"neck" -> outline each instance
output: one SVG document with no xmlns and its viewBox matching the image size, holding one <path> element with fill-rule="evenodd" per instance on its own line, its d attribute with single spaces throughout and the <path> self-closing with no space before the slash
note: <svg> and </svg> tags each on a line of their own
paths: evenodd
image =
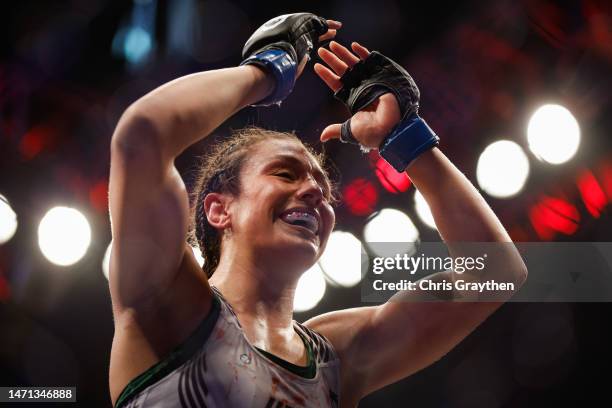
<svg viewBox="0 0 612 408">
<path fill-rule="evenodd" d="M 255 260 L 270 257 L 254 256 L 243 251 L 238 255 L 232 255 L 230 248 L 225 248 L 219 264 L 209 282 L 219 289 L 230 303 L 244 325 L 252 324 L 255 329 L 271 330 L 281 332 L 286 330 L 292 333 L 293 307 L 293 302 L 299 274 L 292 271 L 278 271 L 278 265 L 263 264 Z"/>
</svg>

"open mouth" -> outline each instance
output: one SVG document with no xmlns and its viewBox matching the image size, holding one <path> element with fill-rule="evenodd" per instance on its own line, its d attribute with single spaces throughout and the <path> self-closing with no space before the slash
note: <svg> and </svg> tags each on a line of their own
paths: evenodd
<svg viewBox="0 0 612 408">
<path fill-rule="evenodd" d="M 311 210 L 303 209 L 292 209 L 281 213 L 280 218 L 286 223 L 304 228 L 316 235 L 319 229 L 319 222 L 318 218 Z"/>
</svg>

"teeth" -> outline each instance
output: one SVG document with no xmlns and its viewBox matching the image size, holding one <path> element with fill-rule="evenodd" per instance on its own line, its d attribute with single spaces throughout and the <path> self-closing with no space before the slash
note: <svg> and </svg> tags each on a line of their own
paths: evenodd
<svg viewBox="0 0 612 408">
<path fill-rule="evenodd" d="M 318 230 L 318 222 L 315 216 L 309 213 L 298 211 L 292 211 L 292 212 L 285 214 L 282 218 L 287 222 L 291 224 L 303 226 L 309 229 L 315 234 Z"/>
</svg>

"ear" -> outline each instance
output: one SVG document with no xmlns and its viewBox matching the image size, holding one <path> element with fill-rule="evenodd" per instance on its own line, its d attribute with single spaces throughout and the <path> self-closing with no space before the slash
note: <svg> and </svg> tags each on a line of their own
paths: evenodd
<svg viewBox="0 0 612 408">
<path fill-rule="evenodd" d="M 205 215 L 211 226 L 221 230 L 225 229 L 231 226 L 230 216 L 228 211 L 229 197 L 223 194 L 214 192 L 206 195 L 203 204 Z"/>
</svg>

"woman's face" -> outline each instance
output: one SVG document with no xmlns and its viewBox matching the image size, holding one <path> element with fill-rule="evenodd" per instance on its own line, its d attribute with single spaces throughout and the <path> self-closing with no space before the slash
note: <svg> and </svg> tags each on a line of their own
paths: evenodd
<svg viewBox="0 0 612 408">
<path fill-rule="evenodd" d="M 261 256 L 279 266 L 298 268 L 304 270 L 314 264 L 323 251 L 335 222 L 335 214 L 329 202 L 330 187 L 316 159 L 298 142 L 286 139 L 269 139 L 253 146 L 242 168 L 240 194 L 232 200 L 229 207 L 231 220 L 232 239 L 238 244 L 238 248 L 251 248 L 256 256 Z"/>
</svg>

